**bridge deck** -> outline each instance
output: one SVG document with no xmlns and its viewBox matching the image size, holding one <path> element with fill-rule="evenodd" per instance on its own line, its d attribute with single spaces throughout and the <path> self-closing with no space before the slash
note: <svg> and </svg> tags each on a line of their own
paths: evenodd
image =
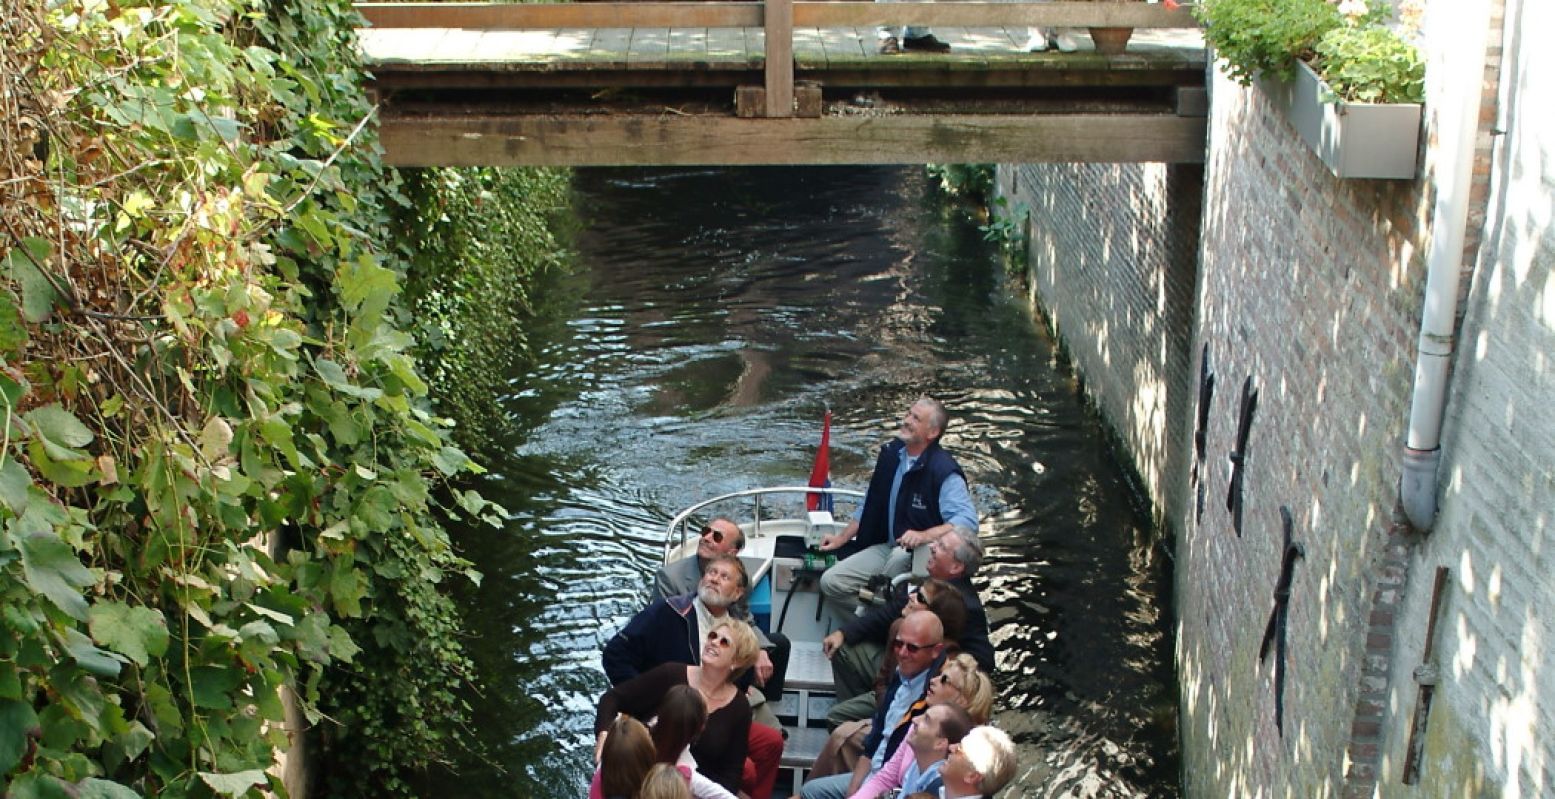
<svg viewBox="0 0 1555 799">
<path fill-rule="evenodd" d="M 480 30 L 452 28 L 372 28 L 360 31 L 362 51 L 381 88 L 431 88 L 587 85 L 593 75 L 600 85 L 683 86 L 731 85 L 764 67 L 765 36 L 761 28 L 623 28 L 519 30 Z M 1076 31 L 1082 49 L 1075 53 L 1028 53 L 1023 49 L 1028 33 L 1023 25 L 986 28 L 935 27 L 936 36 L 952 45 L 951 53 L 878 55 L 874 28 L 795 28 L 793 45 L 796 77 L 834 83 L 841 77 L 850 85 L 1134 85 L 1201 82 L 1206 59 L 1201 33 L 1192 29 L 1136 30 L 1125 54 L 1110 56 L 1095 54 L 1087 33 Z"/>
<path fill-rule="evenodd" d="M 923 162 L 1118 161 L 1200 162 L 1203 158 L 1206 50 L 1190 16 L 1153 3 L 888 3 L 769 0 L 765 3 L 383 4 L 360 6 L 372 25 L 358 32 L 381 112 L 380 136 L 389 162 L 395 165 L 901 163 Z M 1096 53 L 1083 26 L 1076 30 L 1080 52 L 1026 53 L 1027 24 L 1138 26 L 1124 54 Z M 953 47 L 949 53 L 878 54 L 874 25 L 890 22 L 928 25 Z"/>
</svg>

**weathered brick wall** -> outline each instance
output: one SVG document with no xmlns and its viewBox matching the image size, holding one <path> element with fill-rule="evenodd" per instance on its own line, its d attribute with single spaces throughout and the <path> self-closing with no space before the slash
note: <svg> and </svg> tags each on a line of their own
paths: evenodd
<svg viewBox="0 0 1555 799">
<path fill-rule="evenodd" d="M 1187 443 L 1186 415 L 1191 413 L 1194 363 L 1189 352 L 1203 174 L 1199 166 L 1072 164 L 1041 164 L 1000 167 L 999 188 L 1009 211 L 1027 216 L 1029 271 L 1033 296 L 1066 347 L 1087 391 L 1125 447 L 1162 519 L 1177 516 L 1186 481 Z"/>
<path fill-rule="evenodd" d="M 1350 779 L 1366 780 L 1374 737 L 1352 753 L 1352 735 L 1373 733 L 1369 728 L 1352 729 L 1358 702 L 1383 698 L 1386 660 L 1366 663 L 1371 611 L 1380 580 L 1402 582 L 1400 547 L 1389 548 L 1399 450 L 1410 392 L 1423 270 L 1420 224 L 1427 207 L 1422 182 L 1337 180 L 1310 151 L 1260 89 L 1240 87 L 1217 75 L 1213 93 L 1195 353 L 1205 344 L 1218 379 L 1207 428 L 1206 507 L 1202 518 L 1179 516 L 1178 576 L 1179 650 L 1186 785 L 1189 796 L 1339 796 Z M 1260 663 L 1259 652 L 1283 555 L 1280 506 L 1290 508 L 1294 539 L 1306 552 L 1294 567 L 1286 629 L 1283 736 L 1275 724 L 1275 653 Z M 1225 505 L 1243 381 L 1250 376 L 1259 394 L 1245 461 L 1243 531 L 1237 536 Z M 1358 771 L 1348 760 L 1353 753 L 1363 759 Z"/>
<path fill-rule="evenodd" d="M 1484 85 L 1465 245 L 1462 323 L 1444 432 L 1440 517 L 1429 534 L 1416 534 L 1394 516 L 1439 167 L 1448 160 L 1434 134 L 1451 105 L 1428 99 L 1423 178 L 1413 181 L 1338 180 L 1310 153 L 1264 92 L 1215 77 L 1197 267 L 1170 254 L 1177 239 L 1160 224 L 1181 224 L 1189 206 L 1160 201 L 1186 182 L 1166 167 L 1032 166 L 1001 170 L 1001 186 L 1012 204 L 1030 206 L 1033 293 L 1056 325 L 1089 391 L 1121 437 L 1177 534 L 1178 657 L 1185 789 L 1190 797 L 1555 796 L 1555 670 L 1547 667 L 1555 641 L 1555 563 L 1555 213 L 1555 131 L 1539 88 L 1555 76 L 1555 51 L 1535 46 L 1529 32 L 1555 29 L 1555 5 L 1538 0 L 1428 0 L 1424 49 L 1431 57 L 1427 98 L 1440 98 L 1452 80 Z M 1400 783 L 1419 695 L 1413 673 L 1422 658 L 1435 569 L 1449 567 L 1435 659 L 1442 673 L 1424 735 L 1418 787 Z M 1258 659 L 1283 551 L 1279 507 L 1288 506 L 1304 557 L 1295 564 L 1286 627 L 1283 735 L 1275 725 L 1276 657 Z M 1244 526 L 1238 537 L 1225 506 L 1240 387 L 1249 375 L 1260 394 L 1244 468 Z M 1207 427 L 1203 517 L 1194 514 L 1191 454 L 1198 355 L 1205 345 L 1218 380 Z M 1453 72 L 1463 52 L 1485 47 L 1484 75 Z M 1487 16 L 1485 40 L 1462 21 Z M 1184 285 L 1196 287 L 1192 301 L 1177 296 Z"/>
<path fill-rule="evenodd" d="M 1548 80 L 1555 80 L 1555 54 L 1533 32 L 1555 30 L 1555 7 L 1544 0 L 1507 2 L 1503 49 L 1492 48 L 1490 70 L 1500 74 L 1500 114 L 1488 116 L 1500 132 L 1484 174 L 1490 178 L 1485 228 L 1467 298 L 1443 433 L 1440 514 L 1431 532 L 1417 546 L 1399 617 L 1389 704 L 1399 711 L 1388 720 L 1380 786 L 1385 797 L 1555 796 L 1555 611 L 1555 280 L 1555 129 L 1550 125 Z M 1423 741 L 1419 789 L 1401 785 L 1399 779 L 1419 694 L 1411 674 L 1422 658 L 1434 572 L 1439 565 L 1450 569 L 1439 617 L 1435 660 L 1441 670 Z"/>
</svg>

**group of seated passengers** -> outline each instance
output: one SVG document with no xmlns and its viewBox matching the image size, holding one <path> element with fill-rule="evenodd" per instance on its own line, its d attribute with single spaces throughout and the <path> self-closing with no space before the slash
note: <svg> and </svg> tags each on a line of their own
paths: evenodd
<svg viewBox="0 0 1555 799">
<path fill-rule="evenodd" d="M 992 703 L 993 649 L 982 604 L 971 581 L 984 556 L 975 514 L 962 470 L 937 443 L 947 420 L 942 404 L 923 396 L 906 411 L 897 438 L 882 449 L 857 520 L 821 542 L 821 549 L 848 555 L 820 577 L 822 595 L 837 617 L 849 620 L 822 641 L 823 652 L 831 659 L 838 701 L 827 715 L 834 733 L 801 789 L 802 797 L 874 797 L 895 790 L 902 796 L 931 790 L 938 797 L 991 796 L 1010 782 L 1014 771 L 1013 745 L 1002 731 L 987 725 Z M 738 555 L 745 538 L 737 522 L 717 517 L 701 530 L 696 556 L 660 568 L 654 582 L 659 597 L 606 643 L 602 662 L 612 686 L 600 700 L 596 723 L 598 771 L 589 796 L 646 799 L 647 775 L 661 764 L 677 766 L 688 796 L 769 799 L 784 747 L 779 725 L 762 700 L 780 698 L 790 645 L 783 635 L 759 631 L 750 621 L 750 579 Z M 631 726 L 617 715 L 661 723 L 671 700 L 691 705 L 693 696 L 703 700 L 704 724 L 686 740 L 667 734 L 651 760 L 632 759 L 607 743 L 613 728 Z M 877 574 L 892 576 L 911 572 L 923 582 L 899 581 L 882 604 L 859 609 L 858 590 Z M 767 716 L 755 720 L 751 697 Z"/>
</svg>

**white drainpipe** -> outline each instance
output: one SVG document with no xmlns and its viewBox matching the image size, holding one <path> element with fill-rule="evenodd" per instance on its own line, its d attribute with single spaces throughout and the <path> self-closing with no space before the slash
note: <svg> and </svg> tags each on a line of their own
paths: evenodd
<svg viewBox="0 0 1555 799">
<path fill-rule="evenodd" d="M 1485 36 L 1464 35 L 1472 30 L 1488 33 L 1488 4 L 1483 0 L 1462 2 L 1433 2 L 1428 13 L 1438 16 L 1430 41 L 1460 43 L 1431 67 L 1441 70 L 1440 96 L 1432 99 L 1438 123 L 1437 151 L 1443 154 L 1436 170 L 1437 195 L 1431 225 L 1432 237 L 1427 259 L 1427 273 L 1414 387 L 1403 458 L 1399 500 L 1410 523 L 1419 532 L 1428 531 L 1436 520 L 1441 431 L 1448 388 L 1461 272 L 1485 66 Z"/>
</svg>

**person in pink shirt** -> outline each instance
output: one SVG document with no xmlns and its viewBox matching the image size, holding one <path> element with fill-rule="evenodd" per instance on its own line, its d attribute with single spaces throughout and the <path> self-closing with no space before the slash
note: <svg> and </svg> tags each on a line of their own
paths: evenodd
<svg viewBox="0 0 1555 799">
<path fill-rule="evenodd" d="M 871 799 L 894 789 L 901 789 L 902 793 L 937 790 L 942 784 L 940 771 L 952 746 L 960 743 L 974 723 L 966 710 L 957 704 L 943 703 L 932 705 L 914 721 L 904 743 L 879 771 L 871 776 L 849 799 Z"/>
</svg>

